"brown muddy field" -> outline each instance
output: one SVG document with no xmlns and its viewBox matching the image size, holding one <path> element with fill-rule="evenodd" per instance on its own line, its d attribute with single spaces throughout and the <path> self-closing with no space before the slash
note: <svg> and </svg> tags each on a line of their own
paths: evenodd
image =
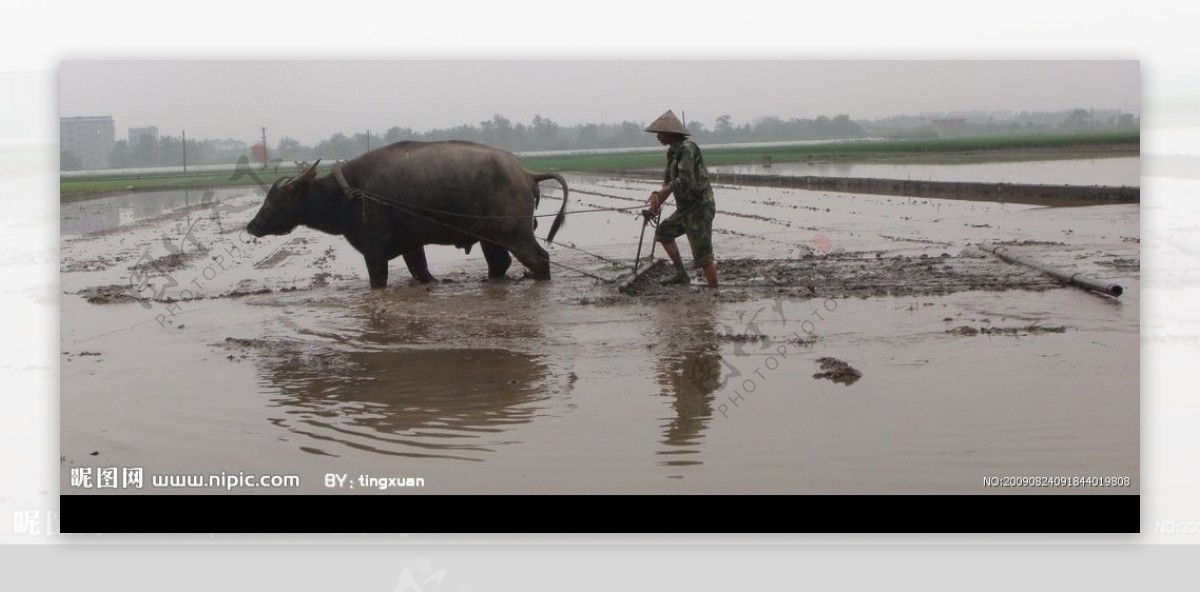
<svg viewBox="0 0 1200 593">
<path fill-rule="evenodd" d="M 660 286 L 661 266 L 621 295 L 615 287 L 636 253 L 641 220 L 627 212 L 573 215 L 549 252 L 559 267 L 552 282 L 522 281 L 515 266 L 507 280 L 488 281 L 482 255 L 441 246 L 428 249 L 434 284 L 410 282 L 402 262 L 393 261 L 391 288 L 370 292 L 361 258 L 343 239 L 303 228 L 287 236 L 254 240 L 242 230 L 262 199 L 258 191 L 174 192 L 105 198 L 62 205 L 61 294 L 62 492 L 195 493 L 197 489 L 81 490 L 70 485 L 71 467 L 143 467 L 148 474 L 294 474 L 302 477 L 299 489 L 236 488 L 237 493 L 351 493 L 325 487 L 326 473 L 424 479 L 424 487 L 366 491 L 403 493 L 998 493 L 981 485 L 986 476 L 1130 476 L 1130 488 L 1028 489 L 1005 492 L 1137 493 L 1139 486 L 1139 207 L 1134 205 L 1058 208 L 720 185 L 715 240 L 723 287 Z M 570 175 L 571 209 L 627 207 L 643 200 L 653 186 L 643 180 Z M 1125 287 L 1121 299 L 1099 297 L 973 248 L 985 241 Z M 560 206 L 549 183 L 541 212 Z"/>
</svg>

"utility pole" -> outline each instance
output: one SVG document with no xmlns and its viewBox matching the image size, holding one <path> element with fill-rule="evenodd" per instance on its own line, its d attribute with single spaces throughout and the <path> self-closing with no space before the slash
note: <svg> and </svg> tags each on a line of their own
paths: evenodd
<svg viewBox="0 0 1200 593">
<path fill-rule="evenodd" d="M 369 152 L 370 150 L 370 132 L 371 131 L 367 130 L 366 135 L 366 151 Z"/>
<path fill-rule="evenodd" d="M 266 128 L 262 127 L 261 129 L 262 133 L 262 143 L 264 158 L 264 166 L 265 168 L 265 163 L 269 158 L 269 154 L 267 151 Z"/>
<path fill-rule="evenodd" d="M 186 174 L 187 172 L 186 137 L 186 130 L 182 130 L 182 151 L 183 169 L 183 173 Z"/>
</svg>

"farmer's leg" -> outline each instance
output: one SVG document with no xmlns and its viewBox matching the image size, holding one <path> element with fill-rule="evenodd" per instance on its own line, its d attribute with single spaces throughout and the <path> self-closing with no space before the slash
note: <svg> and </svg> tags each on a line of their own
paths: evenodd
<svg viewBox="0 0 1200 593">
<path fill-rule="evenodd" d="M 655 240 L 661 243 L 673 263 L 676 273 L 672 278 L 668 279 L 663 283 L 690 283 L 690 278 L 683 264 L 679 249 L 675 241 L 676 238 L 686 233 L 685 215 L 678 210 L 658 225 L 655 236 Z"/>
<path fill-rule="evenodd" d="M 692 251 L 695 266 L 702 268 L 709 287 L 717 288 L 717 273 L 712 240 L 712 220 L 715 215 L 715 207 L 707 207 L 699 209 L 696 214 L 687 220 L 686 231 Z"/>
</svg>

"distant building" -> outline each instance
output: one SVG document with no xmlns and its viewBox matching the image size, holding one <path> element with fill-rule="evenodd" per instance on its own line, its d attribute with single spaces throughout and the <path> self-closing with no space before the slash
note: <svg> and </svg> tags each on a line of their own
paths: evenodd
<svg viewBox="0 0 1200 593">
<path fill-rule="evenodd" d="M 131 149 L 144 142 L 148 142 L 153 144 L 157 144 L 159 137 L 159 132 L 157 126 L 147 126 L 143 127 L 133 127 L 128 129 L 128 145 Z"/>
<path fill-rule="evenodd" d="M 109 156 L 115 144 L 115 124 L 111 116 L 96 116 L 94 117 L 74 117 L 60 118 L 60 149 L 69 152 L 78 160 L 84 169 L 95 169 L 107 167 Z"/>
</svg>

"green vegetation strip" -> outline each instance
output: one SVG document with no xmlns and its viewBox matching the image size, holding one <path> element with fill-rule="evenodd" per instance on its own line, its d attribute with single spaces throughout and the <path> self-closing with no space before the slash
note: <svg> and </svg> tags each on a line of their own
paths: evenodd
<svg viewBox="0 0 1200 593">
<path fill-rule="evenodd" d="M 200 189 L 247 186 L 256 184 L 248 175 L 236 176 L 234 170 L 216 171 L 193 174 L 182 173 L 102 176 L 98 175 L 82 178 L 60 179 L 60 197 L 62 201 L 71 201 L 105 195 L 141 191 L 161 191 L 183 189 Z M 285 176 L 295 175 L 293 167 L 281 168 L 275 173 L 271 167 L 264 171 L 255 171 L 255 175 L 267 185 Z"/>
<path fill-rule="evenodd" d="M 1028 152 L 1043 153 L 1061 151 L 1068 157 L 1072 151 L 1123 151 L 1136 156 L 1140 140 L 1139 132 L 1118 133 L 989 137 L 950 139 L 858 141 L 795 145 L 754 147 L 704 148 L 706 164 L 715 165 L 762 162 L 767 157 L 777 163 L 811 160 L 911 160 L 923 162 L 963 162 L 1028 158 Z M 248 186 L 255 182 L 247 175 L 235 176 L 234 170 L 185 173 L 118 174 L 110 176 L 99 174 L 81 178 L 60 179 L 60 195 L 63 202 L 116 193 L 140 191 Z M 587 153 L 523 157 L 522 162 L 527 169 L 540 172 L 553 171 L 597 172 L 662 167 L 665 148 L 661 151 L 641 153 Z M 263 183 L 270 184 L 279 178 L 296 174 L 291 166 L 254 172 Z M 321 167 L 322 174 L 329 170 Z"/>
</svg>

